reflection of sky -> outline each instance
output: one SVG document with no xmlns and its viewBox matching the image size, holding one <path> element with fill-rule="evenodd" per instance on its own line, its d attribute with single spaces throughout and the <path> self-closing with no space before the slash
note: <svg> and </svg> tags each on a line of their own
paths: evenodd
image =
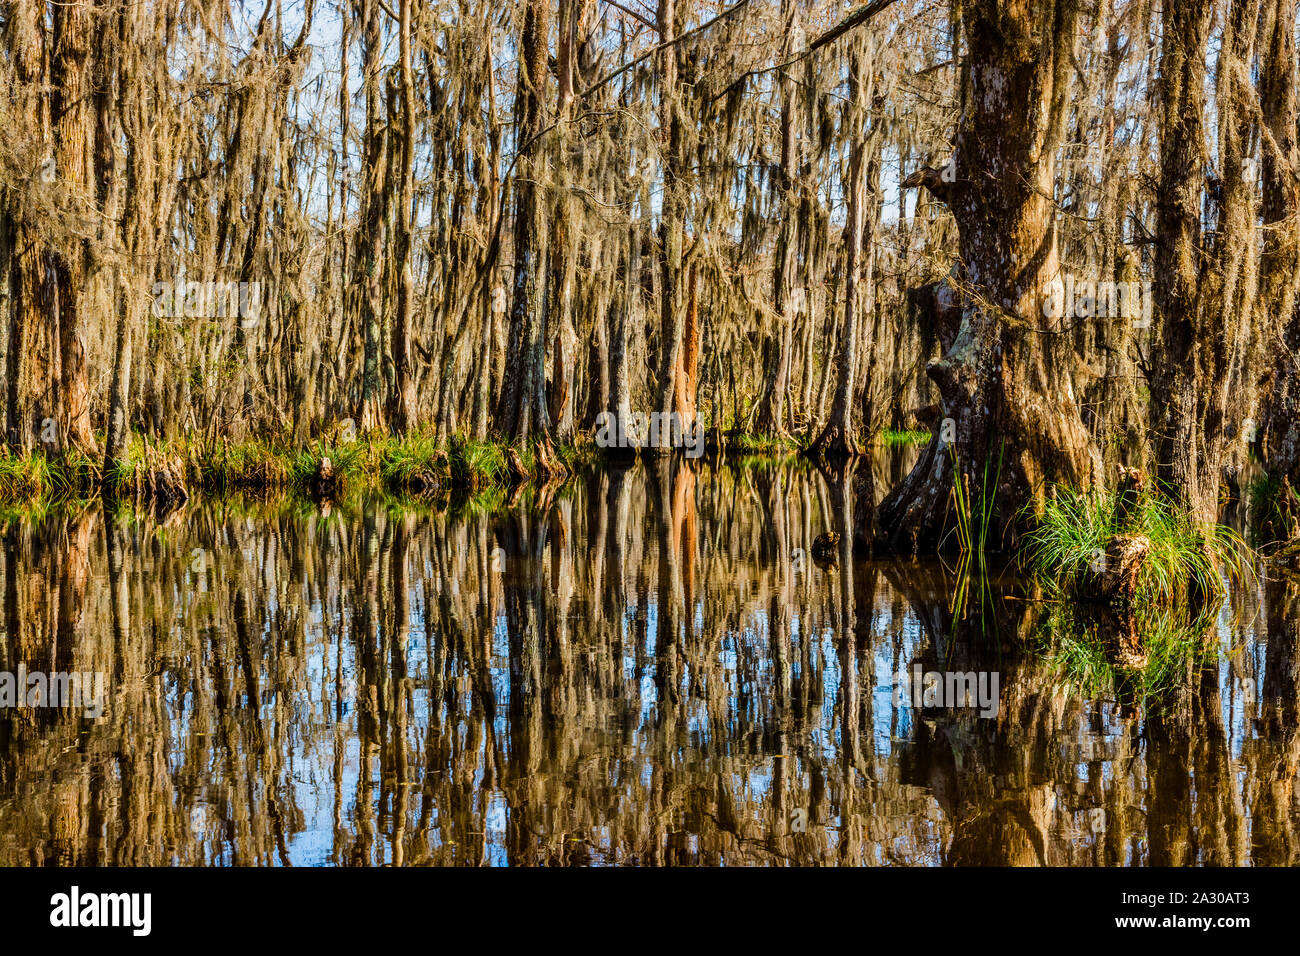
<svg viewBox="0 0 1300 956">
<path fill-rule="evenodd" d="M 806 789 L 810 767 L 803 754 L 818 755 L 823 767 L 841 759 L 845 743 L 838 610 L 802 599 L 792 607 L 785 658 L 789 693 L 818 696 L 814 726 L 785 724 L 770 706 L 782 682 L 772 647 L 770 604 L 750 598 L 746 583 L 707 583 L 687 618 L 701 634 L 711 613 L 714 633 L 693 645 L 714 656 L 710 667 L 678 657 L 678 688 L 685 702 L 688 745 L 661 757 L 655 672 L 660 603 L 653 588 L 631 596 L 618 620 L 624 677 L 631 682 L 642 667 L 633 729 L 625 742 L 619 725 L 623 700 L 600 712 L 605 720 L 583 728 L 582 754 L 608 760 L 617 806 L 630 809 L 639 792 L 630 780 L 651 787 L 658 760 L 675 770 L 709 777 L 718 752 L 741 756 L 726 771 L 733 793 L 753 806 L 772 806 L 779 760 L 788 793 L 793 777 Z M 302 610 L 306 699 L 292 701 L 290 722 L 276 725 L 277 690 L 265 672 L 258 683 L 258 708 L 272 760 L 283 760 L 282 774 L 254 773 L 250 787 L 260 788 L 268 777 L 289 781 L 304 819 L 284 822 L 290 862 L 296 865 L 327 864 L 335 854 L 335 814 L 340 817 L 346 841 L 354 840 L 360 816 L 373 821 L 376 808 L 355 805 L 363 766 L 358 730 L 355 591 L 345 588 Z M 869 619 L 870 646 L 856 651 L 859 706 L 869 707 L 871 741 L 863 740 L 858 786 L 873 788 L 898 775 L 898 762 L 917 739 L 919 722 L 934 722 L 934 713 L 919 714 L 908 696 L 895 703 L 895 677 L 920 659 L 934 660 L 930 637 L 908 602 L 880 579 Z M 426 625 L 427 603 L 440 598 L 431 585 L 433 568 L 412 566 L 409 626 L 404 654 L 408 676 L 407 827 L 421 802 L 431 707 L 437 707 L 464 750 L 471 685 L 463 664 L 453 662 L 447 680 L 455 702 L 430 700 L 429 677 L 432 652 Z M 1083 793 L 1110 789 L 1117 777 L 1136 772 L 1123 748 L 1126 723 L 1112 700 L 1089 701 L 1063 724 L 1055 744 L 1074 781 L 1055 781 L 1043 799 L 1083 834 L 1096 823 Z M 1218 668 L 1223 717 L 1234 762 L 1252 745 L 1261 687 L 1266 648 L 1248 614 L 1245 628 L 1226 614 L 1218 622 L 1223 653 Z M 926 787 L 913 783 L 911 800 L 928 809 L 903 819 L 907 832 L 883 832 L 867 844 L 878 862 L 940 862 L 943 851 L 939 804 Z M 506 794 L 483 778 L 481 756 L 471 798 L 485 832 L 488 863 L 505 864 L 510 809 Z M 510 735 L 509 635 L 505 613 L 498 607 L 492 620 L 490 676 L 496 695 L 495 736 L 503 744 Z M 295 611 L 293 594 L 303 592 L 303 581 L 277 580 L 263 550 L 253 547 L 242 554 L 268 587 L 267 614 L 274 616 Z M 192 688 L 172 686 L 167 700 L 175 741 L 192 741 Z M 391 821 L 381 816 L 373 832 L 384 861 L 391 861 Z M 709 700 L 724 702 L 716 712 L 692 694 L 695 682 L 725 682 L 724 694 L 710 687 Z M 951 736 L 991 732 L 978 721 L 955 721 L 941 730 Z M 274 629 L 264 621 L 260 633 L 263 666 L 276 654 Z M 368 763 L 370 800 L 379 801 L 381 780 L 377 753 Z M 434 806 L 427 838 L 436 846 L 447 837 Z M 834 848 L 845 822 L 834 816 L 820 820 Z M 212 602 L 212 593 L 177 591 L 176 602 Z M 171 750 L 173 772 L 189 766 L 185 746 Z M 211 833 L 217 807 L 191 822 Z M 242 678 L 228 683 L 237 707 L 244 707 Z M 599 829 L 582 835 L 599 849 L 611 838 Z M 814 570 L 814 587 L 830 591 L 833 577 Z M 216 740 L 196 744 L 210 749 L 208 760 L 226 759 Z M 231 862 L 230 847 L 208 847 L 216 862 Z M 572 626 L 569 638 L 579 646 L 592 632 Z M 259 756 L 246 752 L 238 757 L 254 768 Z M 341 785 L 334 782 L 341 747 Z M 392 679 L 386 659 L 380 673 Z M 265 793 L 253 801 L 265 810 Z"/>
</svg>

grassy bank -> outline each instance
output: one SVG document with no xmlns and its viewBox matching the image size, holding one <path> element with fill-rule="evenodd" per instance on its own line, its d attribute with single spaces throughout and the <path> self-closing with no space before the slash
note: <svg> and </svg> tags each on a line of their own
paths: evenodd
<svg viewBox="0 0 1300 956">
<path fill-rule="evenodd" d="M 428 433 L 418 432 L 401 437 L 375 436 L 350 440 L 316 440 L 303 444 L 268 437 L 210 443 L 182 437 L 170 442 L 133 433 L 121 458 L 105 471 L 101 456 L 87 456 L 73 450 L 57 456 L 41 449 L 19 454 L 0 446 L 0 504 L 29 506 L 42 501 L 87 500 L 105 493 L 130 500 L 175 499 L 195 494 L 258 493 L 298 493 L 310 497 L 337 496 L 355 490 L 424 495 L 463 491 L 473 494 L 492 489 L 505 490 L 547 478 L 534 445 L 455 438 L 443 441 Z M 794 459 L 803 449 L 802 438 L 726 432 L 721 454 L 733 463 Z M 570 472 L 603 459 L 606 453 L 585 436 L 577 444 L 554 447 L 555 458 Z M 883 432 L 878 440 L 890 447 L 927 441 L 928 432 Z"/>
<path fill-rule="evenodd" d="M 105 472 L 100 460 L 74 452 L 52 457 L 41 451 L 18 455 L 0 450 L 0 501 L 12 504 L 92 498 L 106 491 L 125 500 L 236 492 L 295 493 L 318 497 L 335 497 L 357 491 L 388 491 L 419 495 L 462 490 L 472 494 L 515 487 L 521 483 L 542 478 L 535 447 L 456 438 L 444 443 L 427 434 L 289 445 L 258 439 L 237 443 L 206 444 L 182 439 L 168 443 L 133 435 L 122 458 Z M 556 448 L 556 457 L 571 471 L 596 457 L 594 445 Z"/>
</svg>

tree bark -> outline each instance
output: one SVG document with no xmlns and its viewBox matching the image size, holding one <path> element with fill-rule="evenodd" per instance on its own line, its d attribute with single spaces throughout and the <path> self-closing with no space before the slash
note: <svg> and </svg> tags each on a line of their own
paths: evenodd
<svg viewBox="0 0 1300 956">
<path fill-rule="evenodd" d="M 392 330 L 392 347 L 394 371 L 394 386 L 390 414 L 393 426 L 401 434 L 411 427 L 415 400 L 411 369 L 410 330 L 412 326 L 414 291 L 412 248 L 413 149 L 415 132 L 414 111 L 414 84 L 411 60 L 411 0 L 400 0 L 399 29 L 399 60 L 401 95 L 401 123 L 400 180 L 397 217 L 397 254 L 400 273 L 397 294 L 397 307 Z"/>
<path fill-rule="evenodd" d="M 1216 515 L 1222 453 L 1222 423 L 1208 417 L 1212 404 L 1208 397 L 1226 370 L 1224 357 L 1214 343 L 1228 338 L 1227 330 L 1219 329 L 1213 295 L 1207 283 L 1201 225 L 1206 160 L 1205 98 L 1206 60 L 1214 3 L 1210 0 L 1192 0 L 1165 6 L 1160 62 L 1161 82 L 1160 142 L 1161 174 L 1156 203 L 1155 297 L 1160 316 L 1157 357 L 1150 382 L 1154 473 L 1161 488 L 1200 517 L 1212 520 Z M 1225 176 L 1240 177 L 1240 155 L 1236 156 L 1237 170 L 1225 168 Z"/>
<path fill-rule="evenodd" d="M 1296 42 L 1297 0 L 1273 0 L 1269 30 L 1261 42 L 1260 96 L 1264 127 L 1262 158 L 1264 241 L 1260 267 L 1260 299 L 1277 320 L 1269 332 L 1268 350 L 1274 354 L 1266 413 L 1259 448 L 1270 478 L 1300 489 L 1300 298 L 1297 294 L 1300 283 L 1300 147 L 1297 142 Z"/>
<path fill-rule="evenodd" d="M 781 103 L 780 163 L 776 178 L 778 214 L 778 229 L 773 276 L 773 300 L 776 316 L 776 330 L 769 343 L 772 359 L 767 368 L 756 424 L 757 431 L 762 435 L 782 436 L 786 434 L 786 395 L 790 381 L 792 358 L 794 307 L 792 299 L 796 252 L 797 167 L 795 129 L 798 121 L 796 87 L 788 68 L 780 71 L 778 86 Z M 793 2 L 785 0 L 782 11 L 784 29 L 783 58 L 790 59 L 793 53 L 793 36 L 796 12 Z M 856 153 L 861 148 L 855 136 L 852 148 Z"/>
<path fill-rule="evenodd" d="M 1048 482 L 1088 486 L 1099 479 L 1100 464 L 1077 409 L 1074 355 L 1046 326 L 1043 303 L 1060 272 L 1052 196 L 1071 72 L 1077 13 L 1075 0 L 1034 3 L 1001 0 L 964 7 L 963 27 L 969 55 L 955 155 L 955 177 L 946 193 L 959 231 L 961 262 L 950 279 L 961 297 L 960 323 L 949 351 L 926 368 L 941 393 L 940 426 L 908 478 L 885 498 L 879 509 L 880 544 L 899 551 L 935 550 L 952 524 L 948 507 L 955 471 L 982 498 L 987 464 L 991 548 L 1014 547 L 1025 525 L 1040 510 Z"/>
<path fill-rule="evenodd" d="M 93 17 L 91 0 L 72 0 L 53 7 L 53 45 L 51 61 L 52 103 L 57 170 L 64 188 L 80 202 L 95 205 L 90 164 L 90 51 Z M 59 429 L 65 445 L 87 454 L 96 454 L 97 445 L 91 425 L 89 390 L 80 310 L 87 274 L 89 238 L 78 238 L 54 256 L 57 303 L 60 367 Z"/>
<path fill-rule="evenodd" d="M 665 140 L 662 201 L 659 226 L 660 304 L 660 334 L 658 364 L 658 388 L 655 400 L 656 410 L 666 414 L 674 410 L 675 382 L 682 347 L 684 324 L 680 307 L 685 205 L 684 186 L 682 176 L 685 164 L 684 139 L 681 116 L 685 91 L 679 80 L 679 47 L 673 44 L 659 53 L 658 81 L 660 101 L 660 128 Z M 677 0 L 659 0 L 657 22 L 661 42 L 668 43 L 677 36 L 684 11 L 679 10 Z"/>
<path fill-rule="evenodd" d="M 845 255 L 845 297 L 843 325 L 836 353 L 835 391 L 826 425 L 811 445 L 810 454 L 834 459 L 850 457 L 859 453 L 853 411 L 857 390 L 857 368 L 859 317 L 867 290 L 860 289 L 865 238 L 867 259 L 872 255 L 879 205 L 876 196 L 879 174 L 878 158 L 879 126 L 874 123 L 869 137 L 864 127 L 864 113 L 874 94 L 870 58 L 865 62 L 861 51 L 855 50 L 850 56 L 849 95 L 852 124 L 848 182 L 848 220 L 844 233 Z M 872 207 L 869 232 L 867 205 Z"/>
<path fill-rule="evenodd" d="M 528 0 L 520 38 L 521 59 L 515 148 L 528 150 L 520 159 L 515 181 L 514 284 L 505 369 L 497 418 L 498 430 L 515 442 L 538 437 L 549 443 L 550 425 L 545 393 L 546 300 L 547 296 L 547 226 L 542 177 L 546 171 L 546 150 L 532 143 L 545 126 L 545 94 L 549 74 L 548 41 L 550 26 L 549 0 Z"/>
<path fill-rule="evenodd" d="M 365 214 L 358 258 L 361 269 L 361 310 L 363 329 L 363 360 L 360 405 L 357 417 L 360 430 L 367 434 L 383 426 L 380 383 L 381 317 L 383 289 L 384 219 L 388 141 L 387 128 L 380 114 L 380 97 L 378 87 L 379 59 L 381 55 L 380 9 L 377 0 L 363 0 L 361 17 L 364 25 L 362 65 L 367 113 L 364 154 Z"/>
</svg>

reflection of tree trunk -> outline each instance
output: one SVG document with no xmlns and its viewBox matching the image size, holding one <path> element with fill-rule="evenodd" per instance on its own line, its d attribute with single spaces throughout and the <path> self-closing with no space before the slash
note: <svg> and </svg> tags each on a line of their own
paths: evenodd
<svg viewBox="0 0 1300 956">
<path fill-rule="evenodd" d="M 677 555 L 680 578 L 678 587 L 683 595 L 685 607 L 690 610 L 694 585 L 696 544 L 695 473 L 685 461 L 679 461 L 673 479 L 672 516 L 672 550 Z"/>
<path fill-rule="evenodd" d="M 90 564 L 90 550 L 93 532 L 97 524 L 98 510 L 88 510 L 80 513 L 70 523 L 56 558 L 59 568 L 57 641 L 51 669 L 65 671 L 73 669 L 75 658 L 74 653 L 80 638 Z"/>
<path fill-rule="evenodd" d="M 876 513 L 874 475 L 872 462 L 868 457 L 859 460 L 853 472 L 853 511 L 851 524 L 847 526 L 843 536 L 850 542 L 855 552 L 870 554 L 874 546 L 876 527 Z"/>
<path fill-rule="evenodd" d="M 621 620 L 626 607 L 625 597 L 626 589 L 625 545 L 627 541 L 630 485 L 627 469 L 616 465 L 611 467 L 607 500 L 611 518 L 611 526 L 608 537 L 609 569 L 605 577 L 604 603 L 606 615 L 612 620 Z"/>
<path fill-rule="evenodd" d="M 874 663 L 871 653 L 877 577 L 874 565 L 855 566 L 848 475 L 842 475 L 838 481 L 828 481 L 839 538 L 839 569 L 836 582 L 838 611 L 836 653 L 840 663 L 840 719 L 842 723 L 842 761 L 846 769 L 861 767 L 865 755 L 863 737 L 867 737 L 868 752 L 873 722 Z M 859 669 L 864 667 L 866 672 L 859 675 Z"/>
<path fill-rule="evenodd" d="M 1221 714 L 1216 667 L 1200 670 L 1191 687 L 1183 691 L 1177 704 L 1147 718 L 1148 821 L 1148 863 L 1153 866 L 1241 865 L 1244 831 L 1240 807 L 1236 807 L 1237 789 L 1231 778 L 1233 771 Z"/>
<path fill-rule="evenodd" d="M 674 549 L 671 483 L 671 474 L 676 456 L 661 455 L 651 459 L 648 466 L 648 482 L 656 519 L 656 536 L 658 540 L 658 579 L 656 588 L 655 681 L 658 693 L 660 719 L 668 721 L 663 732 L 667 733 L 672 725 L 671 718 L 677 707 L 679 694 L 679 674 L 678 633 L 681 617 L 681 590 L 678 554 Z"/>
<path fill-rule="evenodd" d="M 507 851 L 512 864 L 528 862 L 526 851 L 533 842 L 526 823 L 527 793 L 531 778 L 544 756 L 540 746 L 545 741 L 543 708 L 543 642 L 548 632 L 547 586 L 544 580 L 542 558 L 545 545 L 545 525 L 529 516 L 516 513 L 510 515 L 501 528 L 501 546 L 506 553 L 510 571 L 504 576 L 504 606 L 508 636 L 509 700 L 510 734 L 506 759 L 507 780 L 504 788 L 510 808 L 506 835 Z"/>
<path fill-rule="evenodd" d="M 407 708 L 407 655 L 410 615 L 409 597 L 410 585 L 408 566 L 408 526 L 410 516 L 397 517 L 391 556 L 391 574 L 393 605 L 393 625 L 390 632 L 389 688 L 388 697 L 392 721 L 389 733 L 389 765 L 384 777 L 393 781 L 393 807 L 392 863 L 401 867 L 404 857 L 404 830 L 407 819 L 406 805 L 411 783 L 407 757 L 407 743 L 409 727 Z"/>
<path fill-rule="evenodd" d="M 999 674 L 999 713 L 991 720 L 952 710 L 925 710 L 925 722 L 912 704 L 916 741 L 915 762 L 952 825 L 953 838 L 944 855 L 945 865 L 1045 865 L 1050 863 L 1048 842 L 1053 820 L 1043 791 L 1026 785 L 1042 773 L 1041 764 L 1059 727 L 1046 722 L 1044 713 L 1016 709 L 1012 692 L 1025 666 L 1007 654 L 996 635 L 1018 632 L 1018 619 L 1023 620 L 1023 609 L 993 597 L 991 606 L 974 598 L 965 608 L 951 606 L 963 575 L 970 575 L 965 586 L 974 590 L 988 587 L 981 569 L 949 573 L 945 568 L 892 562 L 881 567 L 887 582 L 905 596 L 931 643 L 916 661 L 899 660 L 899 668 L 910 673 L 913 662 L 924 670 L 994 672 Z M 992 778 L 995 768 L 1004 773 L 1011 767 L 1017 787 L 996 787 Z"/>
<path fill-rule="evenodd" d="M 1300 856 L 1300 839 L 1296 824 L 1296 782 L 1300 767 L 1300 631 L 1300 578 L 1289 574 L 1279 580 L 1268 582 L 1266 590 L 1267 614 L 1267 640 L 1260 700 L 1259 739 L 1255 749 L 1260 756 L 1254 770 L 1257 780 L 1254 802 L 1251 809 L 1252 862 L 1258 865 L 1295 865 Z"/>
</svg>

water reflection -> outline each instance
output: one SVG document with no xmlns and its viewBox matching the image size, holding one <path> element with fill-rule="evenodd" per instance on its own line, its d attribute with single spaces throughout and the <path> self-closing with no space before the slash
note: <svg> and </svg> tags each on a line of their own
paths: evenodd
<svg viewBox="0 0 1300 956">
<path fill-rule="evenodd" d="M 200 505 L 162 521 L 91 510 L 5 524 L 0 579 L 3 608 L 0 670 L 104 672 L 109 699 L 102 718 L 47 708 L 0 709 L 0 865 L 294 864 L 1297 864 L 1300 585 L 1267 580 L 1223 611 L 1212 664 L 1195 667 L 1159 711 L 1063 691 L 1059 671 L 1027 648 L 1041 611 L 1011 569 L 996 569 L 963 594 L 956 571 L 936 562 L 852 561 L 845 533 L 837 571 L 811 561 L 812 539 L 849 521 L 852 485 L 793 467 L 718 471 L 668 460 L 594 476 L 559 495 L 527 495 L 507 513 L 233 504 Z M 916 666 L 932 671 L 997 671 L 999 714 L 917 705 L 893 683 Z"/>
</svg>

